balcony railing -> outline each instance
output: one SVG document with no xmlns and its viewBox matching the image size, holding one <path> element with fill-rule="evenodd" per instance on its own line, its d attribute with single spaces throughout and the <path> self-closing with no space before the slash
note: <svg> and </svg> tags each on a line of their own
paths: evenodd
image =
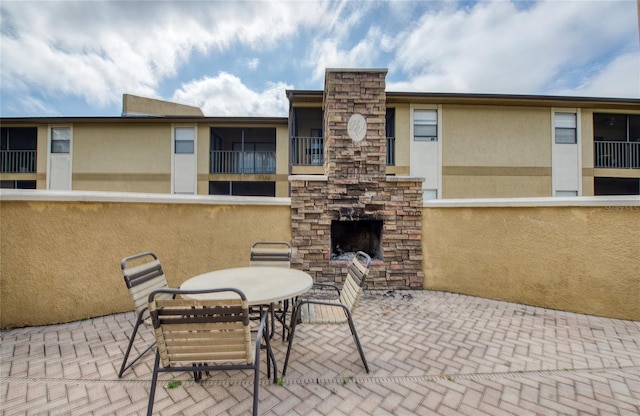
<svg viewBox="0 0 640 416">
<path fill-rule="evenodd" d="M 36 173 L 36 150 L 0 150 L 0 172 L 5 173 Z"/>
<path fill-rule="evenodd" d="M 275 151 L 210 151 L 210 173 L 215 174 L 273 174 L 276 170 L 276 155 Z"/>
<path fill-rule="evenodd" d="M 594 168 L 619 168 L 640 169 L 640 142 L 625 142 L 603 141 L 596 141 L 594 144 Z"/>
<path fill-rule="evenodd" d="M 386 164 L 389 166 L 394 166 L 395 164 L 395 137 L 386 137 Z"/>
<path fill-rule="evenodd" d="M 324 139 L 321 137 L 292 137 L 291 161 L 291 165 L 320 166 L 324 165 Z"/>
<path fill-rule="evenodd" d="M 292 137 L 291 165 L 317 166 L 324 165 L 324 141 L 322 137 Z M 386 161 L 387 165 L 395 165 L 395 137 L 386 137 L 386 144 L 387 150 Z"/>
</svg>

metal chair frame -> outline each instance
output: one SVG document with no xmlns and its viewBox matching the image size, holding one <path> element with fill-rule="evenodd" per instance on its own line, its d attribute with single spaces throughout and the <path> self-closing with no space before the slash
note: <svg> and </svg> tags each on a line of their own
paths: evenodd
<svg viewBox="0 0 640 416">
<path fill-rule="evenodd" d="M 252 244 L 250 255 L 250 267 L 279 267 L 290 268 L 291 258 L 291 245 L 283 241 L 260 241 Z M 282 325 L 283 328 L 282 337 L 283 342 L 286 338 L 286 332 L 290 330 L 286 322 L 286 318 L 288 314 L 290 300 L 287 299 L 282 301 L 278 307 L 271 307 L 271 337 L 275 332 L 275 321 L 278 320 Z M 291 302 L 295 301 L 292 298 Z"/>
<path fill-rule="evenodd" d="M 251 332 L 247 298 L 243 292 L 234 288 L 197 290 L 159 289 L 149 295 L 149 308 L 158 347 L 154 363 L 147 415 L 152 415 L 158 375 L 164 372 L 192 372 L 201 376 L 202 372 L 229 370 L 253 370 L 253 415 L 257 415 L 259 385 L 261 340 L 264 340 L 267 351 L 267 377 L 270 377 L 270 369 L 273 364 L 273 381 L 276 382 L 277 372 L 275 358 L 265 329 L 267 314 L 263 313 L 260 320 L 255 343 L 251 340 Z M 196 295 L 227 292 L 230 296 L 223 299 L 192 299 L 188 295 Z"/>
<path fill-rule="evenodd" d="M 148 295 L 154 290 L 168 287 L 167 281 L 163 270 L 157 255 L 152 252 L 144 252 L 123 258 L 121 264 L 121 268 L 125 283 L 131 295 L 137 317 L 118 375 L 120 379 L 125 371 L 132 366 L 150 350 L 155 346 L 155 342 L 151 343 L 147 348 L 128 364 L 127 361 L 140 326 L 149 318 L 147 304 Z M 141 264 L 137 264 L 146 257 L 149 257 L 149 261 Z"/>
<path fill-rule="evenodd" d="M 355 256 L 348 270 L 344 284 L 340 290 L 335 284 L 321 283 L 315 283 L 314 287 L 335 289 L 339 296 L 338 302 L 307 299 L 303 299 L 297 302 L 292 313 L 287 351 L 282 373 L 285 377 L 289 360 L 296 328 L 300 324 L 335 324 L 348 323 L 352 335 L 366 372 L 370 372 L 352 317 L 352 313 L 356 307 L 363 289 L 371 261 L 370 256 L 360 250 Z M 322 311 L 333 310 L 334 313 L 322 315 Z M 318 316 L 312 316 L 317 308 Z M 306 317 L 302 315 L 303 311 L 307 312 Z"/>
</svg>

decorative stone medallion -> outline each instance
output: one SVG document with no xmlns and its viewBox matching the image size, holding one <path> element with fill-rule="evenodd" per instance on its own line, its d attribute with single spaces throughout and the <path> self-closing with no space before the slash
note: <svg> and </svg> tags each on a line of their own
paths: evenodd
<svg viewBox="0 0 640 416">
<path fill-rule="evenodd" d="M 347 132 L 350 138 L 355 142 L 359 142 L 365 137 L 367 129 L 367 123 L 363 115 L 358 113 L 354 113 L 349 119 L 347 127 Z"/>
</svg>

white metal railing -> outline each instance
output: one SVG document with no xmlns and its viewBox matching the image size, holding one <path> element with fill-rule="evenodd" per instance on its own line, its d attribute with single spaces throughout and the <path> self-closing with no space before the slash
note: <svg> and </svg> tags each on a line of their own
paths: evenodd
<svg viewBox="0 0 640 416">
<path fill-rule="evenodd" d="M 317 166 L 324 165 L 324 141 L 322 137 L 292 137 L 291 160 L 291 165 L 298 165 Z M 387 165 L 395 165 L 395 137 L 386 137 L 386 149 L 387 147 L 386 161 Z"/>
<path fill-rule="evenodd" d="M 36 150 L 0 150 L 0 172 L 7 173 L 36 173 Z"/>
<path fill-rule="evenodd" d="M 210 173 L 255 174 L 273 174 L 276 170 L 276 155 L 275 151 L 210 151 Z"/>
<path fill-rule="evenodd" d="M 605 141 L 596 141 L 594 144 L 594 168 L 623 168 L 640 169 L 640 142 L 627 142 Z"/>
<path fill-rule="evenodd" d="M 292 137 L 291 148 L 291 164 L 296 165 L 319 166 L 324 165 L 324 139 L 321 137 Z"/>
</svg>

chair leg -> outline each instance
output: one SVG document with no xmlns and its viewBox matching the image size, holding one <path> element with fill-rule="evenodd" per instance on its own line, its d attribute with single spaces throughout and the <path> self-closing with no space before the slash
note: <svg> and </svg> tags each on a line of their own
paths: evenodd
<svg viewBox="0 0 640 416">
<path fill-rule="evenodd" d="M 151 416 L 152 414 L 153 407 L 156 387 L 158 374 L 160 355 L 159 351 L 156 351 L 156 355 L 155 359 L 154 364 L 151 387 L 149 395 L 149 400 L 147 412 L 147 416 Z"/>
<path fill-rule="evenodd" d="M 268 379 L 270 376 L 270 370 L 271 364 L 273 367 L 273 380 L 275 384 L 277 381 L 277 363 L 272 349 L 270 343 L 271 342 L 267 339 L 266 343 L 267 345 L 267 373 Z"/>
<path fill-rule="evenodd" d="M 288 311 L 289 305 L 289 301 L 290 300 L 286 299 L 282 301 L 282 308 L 281 315 L 280 319 L 279 319 L 282 325 L 282 341 L 284 342 L 286 339 L 286 333 L 289 329 L 287 326 L 286 322 L 286 318 Z"/>
<path fill-rule="evenodd" d="M 133 365 L 137 361 L 149 351 L 155 345 L 155 341 L 145 349 L 142 353 L 137 356 L 134 360 L 127 364 L 127 361 L 134 342 L 139 328 L 143 321 L 143 317 L 145 310 L 144 310 L 139 313 L 132 333 L 130 338 L 126 352 L 125 352 L 120 370 L 118 374 L 118 378 L 121 378 L 125 371 Z"/>
<path fill-rule="evenodd" d="M 289 334 L 288 346 L 284 364 L 283 369 L 282 376 L 285 377 L 287 368 L 295 332 L 296 327 L 301 313 L 301 307 L 294 307 L 292 311 L 291 321 L 290 325 Z"/>
<path fill-rule="evenodd" d="M 253 416 L 257 416 L 258 406 L 259 380 L 260 362 L 260 348 L 256 348 L 256 353 L 254 365 L 254 383 L 252 412 Z M 264 338 L 268 340 L 269 336 L 267 334 L 266 338 L 263 334 Z M 267 357 L 267 366 L 269 367 L 268 361 Z"/>
<path fill-rule="evenodd" d="M 356 329 L 351 316 L 349 313 L 347 317 L 350 329 L 355 342 L 359 353 L 367 373 L 371 373 L 367 362 L 361 345 L 358 337 Z"/>
</svg>

